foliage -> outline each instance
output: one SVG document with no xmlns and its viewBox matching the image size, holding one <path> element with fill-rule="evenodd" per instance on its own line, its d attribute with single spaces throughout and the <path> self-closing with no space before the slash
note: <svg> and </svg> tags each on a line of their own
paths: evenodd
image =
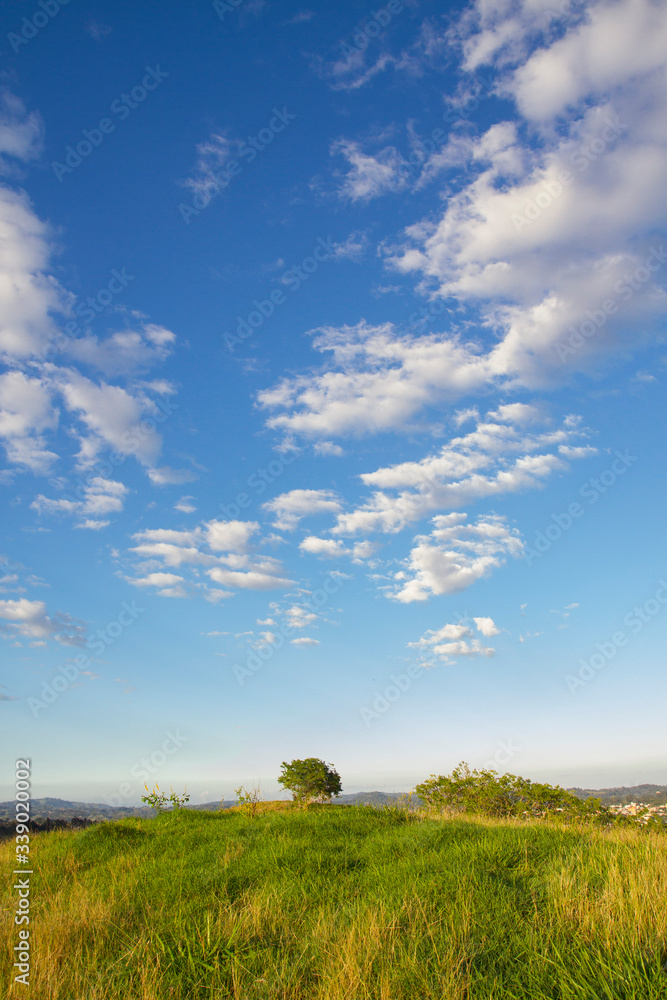
<svg viewBox="0 0 667 1000">
<path fill-rule="evenodd" d="M 431 775 L 429 779 L 416 786 L 415 791 L 429 808 L 452 813 L 475 813 L 493 816 L 543 816 L 554 813 L 564 814 L 569 817 L 595 817 L 609 819 L 608 811 L 602 808 L 599 799 L 590 798 L 584 801 L 559 786 L 536 782 L 511 774 L 500 774 L 494 770 L 471 769 L 466 762 L 462 762 L 448 775 L 442 776 Z"/>
<path fill-rule="evenodd" d="M 178 796 L 173 790 L 173 785 L 170 789 L 170 795 L 166 796 L 159 788 L 157 783 L 151 792 L 146 785 L 144 786 L 148 794 L 141 797 L 141 801 L 144 802 L 159 813 L 164 809 L 169 808 L 173 808 L 173 810 L 179 810 L 184 804 L 188 802 L 190 797 L 187 793 L 187 785 L 182 796 Z"/>
<path fill-rule="evenodd" d="M 303 803 L 311 801 L 324 802 L 329 802 L 332 796 L 336 797 L 340 794 L 342 787 L 340 776 L 331 764 L 327 765 L 322 760 L 315 758 L 309 758 L 302 760 L 292 760 L 289 764 L 282 761 L 281 774 L 277 782 L 292 792 L 294 800 Z"/>
<path fill-rule="evenodd" d="M 234 790 L 239 804 L 245 814 L 252 818 L 256 815 L 261 799 L 261 794 L 260 785 L 256 784 L 250 791 L 241 786 Z"/>
</svg>

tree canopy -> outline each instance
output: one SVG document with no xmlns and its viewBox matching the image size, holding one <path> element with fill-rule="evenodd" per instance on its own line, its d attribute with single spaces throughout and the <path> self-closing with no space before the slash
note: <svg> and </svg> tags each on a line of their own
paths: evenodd
<svg viewBox="0 0 667 1000">
<path fill-rule="evenodd" d="M 340 794 L 342 786 L 340 776 L 331 764 L 327 765 L 324 761 L 316 758 L 309 758 L 302 760 L 293 760 L 289 763 L 282 761 L 280 777 L 277 782 L 292 792 L 294 800 L 302 802 L 315 801 L 330 801 L 332 796 L 336 797 Z"/>
</svg>

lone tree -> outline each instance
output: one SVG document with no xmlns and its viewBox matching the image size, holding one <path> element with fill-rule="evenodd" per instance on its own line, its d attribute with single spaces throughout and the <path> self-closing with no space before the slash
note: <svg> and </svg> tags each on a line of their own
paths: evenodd
<svg viewBox="0 0 667 1000">
<path fill-rule="evenodd" d="M 331 764 L 327 765 L 324 761 L 316 758 L 309 758 L 302 760 L 294 760 L 289 763 L 282 761 L 281 774 L 277 782 L 292 792 L 294 801 L 305 803 L 309 801 L 330 802 L 332 796 L 336 797 L 340 794 L 342 786 L 340 776 Z"/>
</svg>

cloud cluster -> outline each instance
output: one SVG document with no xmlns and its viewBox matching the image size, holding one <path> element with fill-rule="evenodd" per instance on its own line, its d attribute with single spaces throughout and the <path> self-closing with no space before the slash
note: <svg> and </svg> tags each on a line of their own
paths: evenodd
<svg viewBox="0 0 667 1000">
<path fill-rule="evenodd" d="M 455 513 L 447 515 L 438 515 L 432 519 L 434 527 L 428 535 L 417 536 L 402 569 L 394 574 L 395 585 L 387 589 L 387 596 L 400 603 L 424 602 L 431 596 L 457 593 L 467 588 L 503 564 L 508 556 L 519 557 L 523 544 L 517 530 L 509 527 L 503 517 L 496 515 L 481 516 L 474 522 L 469 522 L 466 514 Z"/>
<path fill-rule="evenodd" d="M 0 621 L 8 623 L 0 626 L 0 632 L 20 642 L 21 638 L 31 640 L 30 645 L 45 645 L 49 639 L 64 645 L 82 645 L 86 627 L 62 612 L 52 616 L 47 615 L 44 601 L 22 598 L 14 600 L 0 600 Z"/>
<path fill-rule="evenodd" d="M 569 416 L 559 428 L 538 429 L 533 425 L 545 423 L 539 408 L 529 404 L 514 403 L 502 405 L 482 418 L 476 417 L 477 426 L 467 434 L 452 439 L 437 452 L 417 461 L 405 462 L 360 475 L 365 486 L 376 488 L 371 497 L 355 510 L 340 512 L 332 532 L 344 535 L 374 532 L 395 533 L 435 511 L 459 509 L 480 500 L 542 487 L 550 476 L 568 469 L 568 461 L 593 455 L 596 449 L 581 443 L 586 434 L 577 417 Z"/>
<path fill-rule="evenodd" d="M 348 547 L 344 545 L 342 541 L 314 536 L 306 536 L 299 545 L 300 550 L 308 554 L 319 556 L 325 558 L 338 558 L 347 556 L 357 563 L 370 559 L 375 553 L 377 546 L 366 540 L 354 544 Z"/>
<path fill-rule="evenodd" d="M 176 339 L 173 332 L 134 313 L 131 322 L 105 336 L 93 332 L 87 322 L 98 316 L 133 277 L 115 271 L 108 288 L 81 304 L 53 278 L 51 261 L 56 241 L 48 226 L 38 218 L 25 192 L 10 185 L 9 180 L 20 172 L 11 168 L 37 155 L 41 147 L 41 122 L 36 114 L 29 114 L 17 98 L 5 91 L 0 96 L 0 173 L 6 176 L 0 189 L 0 358 L 7 369 L 0 377 L 0 437 L 10 466 L 17 471 L 29 471 L 37 475 L 48 475 L 59 458 L 54 446 L 56 431 L 63 430 L 79 440 L 78 467 L 90 468 L 104 450 L 135 458 L 150 471 L 155 467 L 163 444 L 155 424 L 165 416 L 158 411 L 163 397 L 175 390 L 165 381 L 140 382 L 137 376 L 169 357 Z M 95 503 L 87 496 L 71 512 L 83 513 Z M 47 509 L 49 502 L 41 495 L 36 509 Z M 56 498 L 51 509 L 66 509 Z"/>
<path fill-rule="evenodd" d="M 294 530 L 302 518 L 325 513 L 338 513 L 341 509 L 341 503 L 338 497 L 330 490 L 297 489 L 281 494 L 264 504 L 263 509 L 276 515 L 272 526 L 280 530 L 289 531 Z"/>
<path fill-rule="evenodd" d="M 493 648 L 482 644 L 481 640 L 474 636 L 474 630 L 466 621 L 455 624 L 447 624 L 438 630 L 429 630 L 415 642 L 408 643 L 409 647 L 423 650 L 427 656 L 437 658 L 429 662 L 453 663 L 456 657 L 491 657 L 495 652 Z M 490 617 L 478 617 L 472 619 L 478 632 L 485 637 L 492 637 L 501 633 Z"/>
<path fill-rule="evenodd" d="M 41 513 L 74 515 L 77 519 L 77 527 L 98 530 L 108 525 L 110 521 L 100 519 L 105 515 L 122 511 L 125 497 L 129 491 L 123 483 L 97 476 L 87 481 L 81 489 L 82 499 L 65 498 L 51 499 L 39 494 L 29 507 Z"/>
<path fill-rule="evenodd" d="M 604 369 L 617 359 L 658 341 L 666 305 L 667 253 L 658 236 L 667 221 L 663 188 L 667 165 L 667 78 L 663 60 L 667 45 L 667 7 L 644 0 L 601 0 L 557 14 L 543 3 L 489 4 L 478 0 L 448 35 L 461 48 L 461 68 L 469 74 L 485 65 L 491 95 L 513 102 L 513 114 L 476 135 L 464 127 L 451 129 L 448 140 L 413 173 L 419 187 L 455 167 L 440 216 L 416 221 L 386 253 L 388 267 L 419 279 L 419 290 L 430 298 L 452 301 L 471 318 L 441 334 L 403 332 L 391 323 L 357 323 L 314 330 L 313 348 L 330 356 L 326 369 L 285 379 L 259 395 L 259 404 L 269 411 L 268 426 L 287 433 L 316 439 L 410 428 L 418 412 L 490 388 L 551 388 Z M 401 154 L 392 146 L 371 157 L 356 140 L 343 139 L 334 148 L 350 161 L 342 192 L 352 200 L 365 200 L 402 187 Z"/>
<path fill-rule="evenodd" d="M 482 326 L 495 332 L 501 342 L 484 352 L 490 376 L 526 386 L 548 386 L 570 376 L 573 370 L 592 371 L 639 342 L 638 326 L 649 340 L 665 307 L 664 272 L 641 291 L 631 280 L 654 246 L 655 234 L 667 218 L 661 180 L 667 168 L 667 126 L 662 112 L 667 94 L 664 54 L 667 38 L 667 10 L 646 0 L 604 1 L 587 5 L 585 17 L 568 18 L 544 45 L 534 45 L 535 7 L 531 5 L 474 6 L 480 23 L 463 42 L 467 69 L 489 64 L 496 73 L 495 92 L 514 101 L 523 131 L 513 122 L 498 123 L 477 138 L 455 139 L 473 175 L 449 199 L 440 221 L 412 226 L 402 249 L 391 258 L 394 266 L 405 273 L 419 273 L 432 292 L 478 308 Z M 565 360 L 555 348 L 569 330 L 591 318 L 596 325 L 581 349 Z M 613 304 L 606 315 L 603 303 Z"/>
<path fill-rule="evenodd" d="M 347 140 L 339 140 L 331 146 L 331 155 L 342 155 L 348 162 L 350 168 L 344 178 L 339 190 L 341 196 L 352 201 L 366 201 L 392 191 L 399 191 L 407 186 L 407 179 L 401 168 L 405 164 L 395 147 L 386 147 L 375 156 L 365 154 L 357 143 Z"/>
<path fill-rule="evenodd" d="M 289 586 L 292 581 L 285 577 L 281 563 L 273 557 L 264 556 L 258 553 L 255 537 L 261 527 L 257 522 L 211 520 L 201 524 L 190 530 L 174 529 L 146 529 L 132 536 L 136 544 L 129 550 L 133 557 L 140 560 L 136 568 L 137 576 L 125 578 L 134 586 L 156 589 L 162 597 L 184 597 L 199 590 L 209 600 L 215 602 L 230 596 L 233 590 L 267 590 Z M 187 579 L 183 574 L 187 568 Z M 202 577 L 208 577 L 209 583 Z"/>
</svg>

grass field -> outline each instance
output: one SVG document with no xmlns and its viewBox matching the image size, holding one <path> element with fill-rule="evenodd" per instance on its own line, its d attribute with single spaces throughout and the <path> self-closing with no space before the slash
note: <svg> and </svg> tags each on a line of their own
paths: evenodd
<svg viewBox="0 0 667 1000">
<path fill-rule="evenodd" d="M 15 907 L 13 841 L 3 845 L 2 984 L 10 984 L 7 996 L 49 1000 L 237 998 L 287 998 L 411 1000 L 511 998 L 515 1000 L 653 1000 L 667 995 L 667 837 L 659 832 L 559 825 L 550 821 L 428 819 L 397 810 L 323 806 L 297 810 L 282 805 L 249 818 L 237 809 L 218 813 L 189 812 L 102 824 L 83 831 L 43 833 L 32 837 L 31 939 L 33 952 L 30 988 L 13 984 L 12 949 L 18 938 L 12 917 Z"/>
</svg>

